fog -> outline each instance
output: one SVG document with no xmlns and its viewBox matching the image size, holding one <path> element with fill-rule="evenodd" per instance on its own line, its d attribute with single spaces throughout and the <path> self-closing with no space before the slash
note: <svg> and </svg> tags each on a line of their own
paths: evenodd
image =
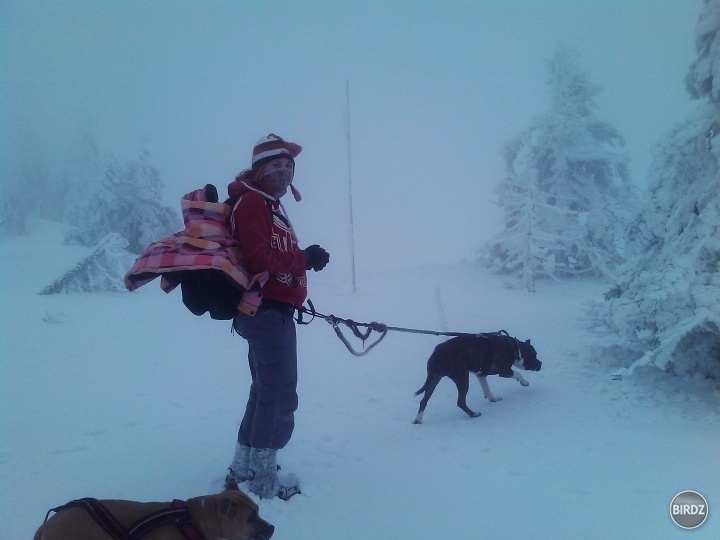
<svg viewBox="0 0 720 540">
<path fill-rule="evenodd" d="M 15 1 L 1 4 L 2 182 L 11 182 L 17 170 L 18 154 L 29 140 L 52 172 L 63 171 L 81 133 L 93 133 L 104 153 L 132 160 L 144 144 L 165 182 L 167 203 L 178 208 L 180 195 L 212 181 L 222 191 L 235 174 L 248 165 L 255 140 L 271 132 L 302 145 L 295 182 L 305 199 L 285 202 L 302 244 L 319 243 L 333 254 L 329 272 L 350 275 L 348 117 L 350 137 L 355 249 L 359 280 L 370 269 L 472 259 L 478 246 L 501 227 L 493 190 L 504 170 L 499 148 L 549 108 L 546 64 L 557 44 L 575 47 L 590 79 L 606 89 L 598 98 L 598 116 L 616 126 L 628 142 L 633 180 L 644 186 L 652 144 L 694 106 L 684 89 L 683 77 L 694 56 L 694 30 L 702 0 L 404 1 L 337 2 L 333 1 L 70 1 L 50 2 Z"/>
</svg>

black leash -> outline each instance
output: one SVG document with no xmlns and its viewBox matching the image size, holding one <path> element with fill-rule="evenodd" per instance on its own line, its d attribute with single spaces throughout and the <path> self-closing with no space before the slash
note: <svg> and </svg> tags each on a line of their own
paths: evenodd
<svg viewBox="0 0 720 540">
<path fill-rule="evenodd" d="M 356 356 L 364 356 L 384 339 L 389 331 L 440 336 L 456 337 L 461 336 L 481 336 L 501 335 L 510 337 L 508 333 L 504 330 L 492 333 L 478 333 L 446 332 L 390 326 L 376 322 L 364 323 L 342 318 L 332 315 L 325 315 L 317 311 L 312 302 L 308 300 L 309 309 L 304 307 L 296 308 L 298 315 L 296 320 L 298 324 L 305 325 L 310 324 L 316 317 L 323 319 L 332 325 L 337 335 L 351 353 Z M 363 351 L 356 351 L 342 332 L 340 324 L 347 326 L 355 336 L 363 342 Z M 365 347 L 365 343 L 374 331 L 380 334 L 369 346 Z M 305 313 L 312 317 L 306 323 L 303 319 Z M 367 329 L 361 332 L 360 328 Z"/>
</svg>

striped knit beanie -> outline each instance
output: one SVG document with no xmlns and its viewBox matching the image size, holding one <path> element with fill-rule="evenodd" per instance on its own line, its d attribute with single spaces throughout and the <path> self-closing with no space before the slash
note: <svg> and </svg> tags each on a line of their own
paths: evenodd
<svg viewBox="0 0 720 540">
<path fill-rule="evenodd" d="M 280 157 L 290 159 L 294 162 L 294 158 L 303 150 L 301 146 L 284 140 L 280 137 L 274 134 L 270 134 L 262 138 L 258 141 L 253 149 L 252 158 L 252 168 L 255 172 L 263 165 L 271 161 Z"/>
</svg>

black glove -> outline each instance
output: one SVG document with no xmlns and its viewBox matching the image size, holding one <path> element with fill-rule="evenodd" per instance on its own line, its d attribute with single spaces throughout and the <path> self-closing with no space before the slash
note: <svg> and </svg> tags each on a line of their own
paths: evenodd
<svg viewBox="0 0 720 540">
<path fill-rule="evenodd" d="M 323 269 L 329 261 L 330 256 L 329 253 L 318 245 L 312 245 L 304 250 L 307 260 L 306 270 L 312 269 L 317 272 Z"/>
</svg>

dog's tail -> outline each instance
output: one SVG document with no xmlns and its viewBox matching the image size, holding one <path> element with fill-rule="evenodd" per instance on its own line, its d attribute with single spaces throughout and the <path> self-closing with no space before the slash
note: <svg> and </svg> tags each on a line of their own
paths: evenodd
<svg viewBox="0 0 720 540">
<path fill-rule="evenodd" d="M 427 384 L 427 380 L 426 383 L 417 391 L 416 391 L 414 395 L 417 396 L 425 392 L 426 390 Z"/>
</svg>

